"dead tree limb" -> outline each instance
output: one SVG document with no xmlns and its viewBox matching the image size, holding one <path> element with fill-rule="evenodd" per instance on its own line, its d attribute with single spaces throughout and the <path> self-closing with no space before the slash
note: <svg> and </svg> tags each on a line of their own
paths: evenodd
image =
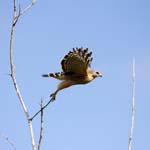
<svg viewBox="0 0 150 150">
<path fill-rule="evenodd" d="M 43 108 L 42 110 L 43 106 L 43 101 L 41 97 L 41 103 L 40 107 L 41 105 L 41 110 L 40 123 L 40 133 L 38 145 L 38 150 L 42 149 L 41 148 L 41 146 L 43 135 L 43 121 L 44 123 L 43 118 Z"/>
<path fill-rule="evenodd" d="M 33 117 L 30 118 L 31 122 L 40 112 L 41 114 L 41 110 L 42 112 L 50 103 L 54 101 L 52 97 L 44 106 L 43 105 L 41 109 L 40 107 L 40 110 L 36 112 L 33 116 Z"/>
<path fill-rule="evenodd" d="M 0 139 L 1 138 L 7 142 L 14 150 L 18 150 L 17 149 L 13 141 L 11 140 L 10 139 L 10 138 L 4 135 L 0 135 Z"/>
<path fill-rule="evenodd" d="M 133 59 L 132 74 L 132 106 L 131 119 L 131 123 L 130 134 L 129 139 L 128 150 L 131 150 L 132 148 L 132 142 L 133 136 L 134 122 L 135 118 L 134 120 L 135 116 L 135 59 Z"/>
<path fill-rule="evenodd" d="M 14 2 L 13 17 L 13 19 L 11 27 L 10 44 L 10 62 L 11 76 L 15 90 L 22 107 L 23 111 L 24 111 L 26 118 L 27 119 L 30 133 L 32 146 L 32 150 L 36 150 L 36 146 L 34 136 L 33 128 L 32 124 L 32 120 L 28 119 L 30 118 L 29 115 L 27 108 L 23 99 L 22 95 L 20 91 L 16 80 L 15 67 L 13 59 L 13 52 L 14 36 L 14 32 L 16 24 L 18 21 L 20 16 L 29 10 L 33 5 L 36 1 L 37 0 L 33 0 L 31 4 L 29 4 L 22 12 L 19 6 L 19 13 L 17 13 L 16 0 L 12 1 Z"/>
<path fill-rule="evenodd" d="M 20 12 L 20 16 L 21 15 L 25 13 L 32 8 L 32 7 L 36 2 L 38 0 L 32 0 L 32 2 Z"/>
</svg>

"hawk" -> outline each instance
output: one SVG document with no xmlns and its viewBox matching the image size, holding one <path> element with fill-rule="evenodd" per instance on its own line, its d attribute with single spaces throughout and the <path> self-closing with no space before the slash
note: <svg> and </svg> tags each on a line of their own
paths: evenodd
<svg viewBox="0 0 150 150">
<path fill-rule="evenodd" d="M 58 86 L 56 91 L 49 96 L 53 99 L 51 100 L 55 100 L 56 95 L 58 92 L 59 91 L 65 88 L 69 87 L 73 85 L 81 84 L 85 84 L 88 83 L 97 77 L 102 77 L 102 75 L 100 72 L 92 70 L 90 66 L 93 58 L 91 57 L 92 53 L 93 52 L 88 52 L 88 48 L 85 48 L 85 49 L 81 47 L 82 48 L 73 48 L 73 50 L 71 51 L 66 55 L 65 56 L 61 62 L 62 70 L 62 72 L 53 73 L 45 74 L 41 75 L 44 77 L 52 77 L 62 81 Z"/>
</svg>

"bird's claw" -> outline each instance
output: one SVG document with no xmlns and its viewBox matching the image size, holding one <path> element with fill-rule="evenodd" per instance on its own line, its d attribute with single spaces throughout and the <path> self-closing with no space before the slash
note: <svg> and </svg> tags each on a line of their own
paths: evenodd
<svg viewBox="0 0 150 150">
<path fill-rule="evenodd" d="M 51 99 L 53 102 L 56 98 L 56 94 L 54 93 L 53 93 L 51 94 L 50 95 Z"/>
</svg>

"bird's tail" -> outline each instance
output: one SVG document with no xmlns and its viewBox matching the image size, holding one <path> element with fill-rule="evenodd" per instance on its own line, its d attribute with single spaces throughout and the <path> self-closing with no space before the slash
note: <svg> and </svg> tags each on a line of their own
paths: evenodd
<svg viewBox="0 0 150 150">
<path fill-rule="evenodd" d="M 63 72 L 59 72 L 55 73 L 43 74 L 42 77 L 52 77 L 60 80 L 64 80 L 65 77 Z"/>
<path fill-rule="evenodd" d="M 55 74 L 54 73 L 51 73 L 47 74 L 42 74 L 42 77 L 55 77 Z"/>
</svg>

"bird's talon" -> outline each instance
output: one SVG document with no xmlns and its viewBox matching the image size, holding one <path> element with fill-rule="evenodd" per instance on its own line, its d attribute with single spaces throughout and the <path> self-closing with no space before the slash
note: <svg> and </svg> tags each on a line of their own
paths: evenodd
<svg viewBox="0 0 150 150">
<path fill-rule="evenodd" d="M 55 92 L 54 94 L 53 92 L 50 96 L 53 102 L 55 100 L 56 96 Z"/>
</svg>

